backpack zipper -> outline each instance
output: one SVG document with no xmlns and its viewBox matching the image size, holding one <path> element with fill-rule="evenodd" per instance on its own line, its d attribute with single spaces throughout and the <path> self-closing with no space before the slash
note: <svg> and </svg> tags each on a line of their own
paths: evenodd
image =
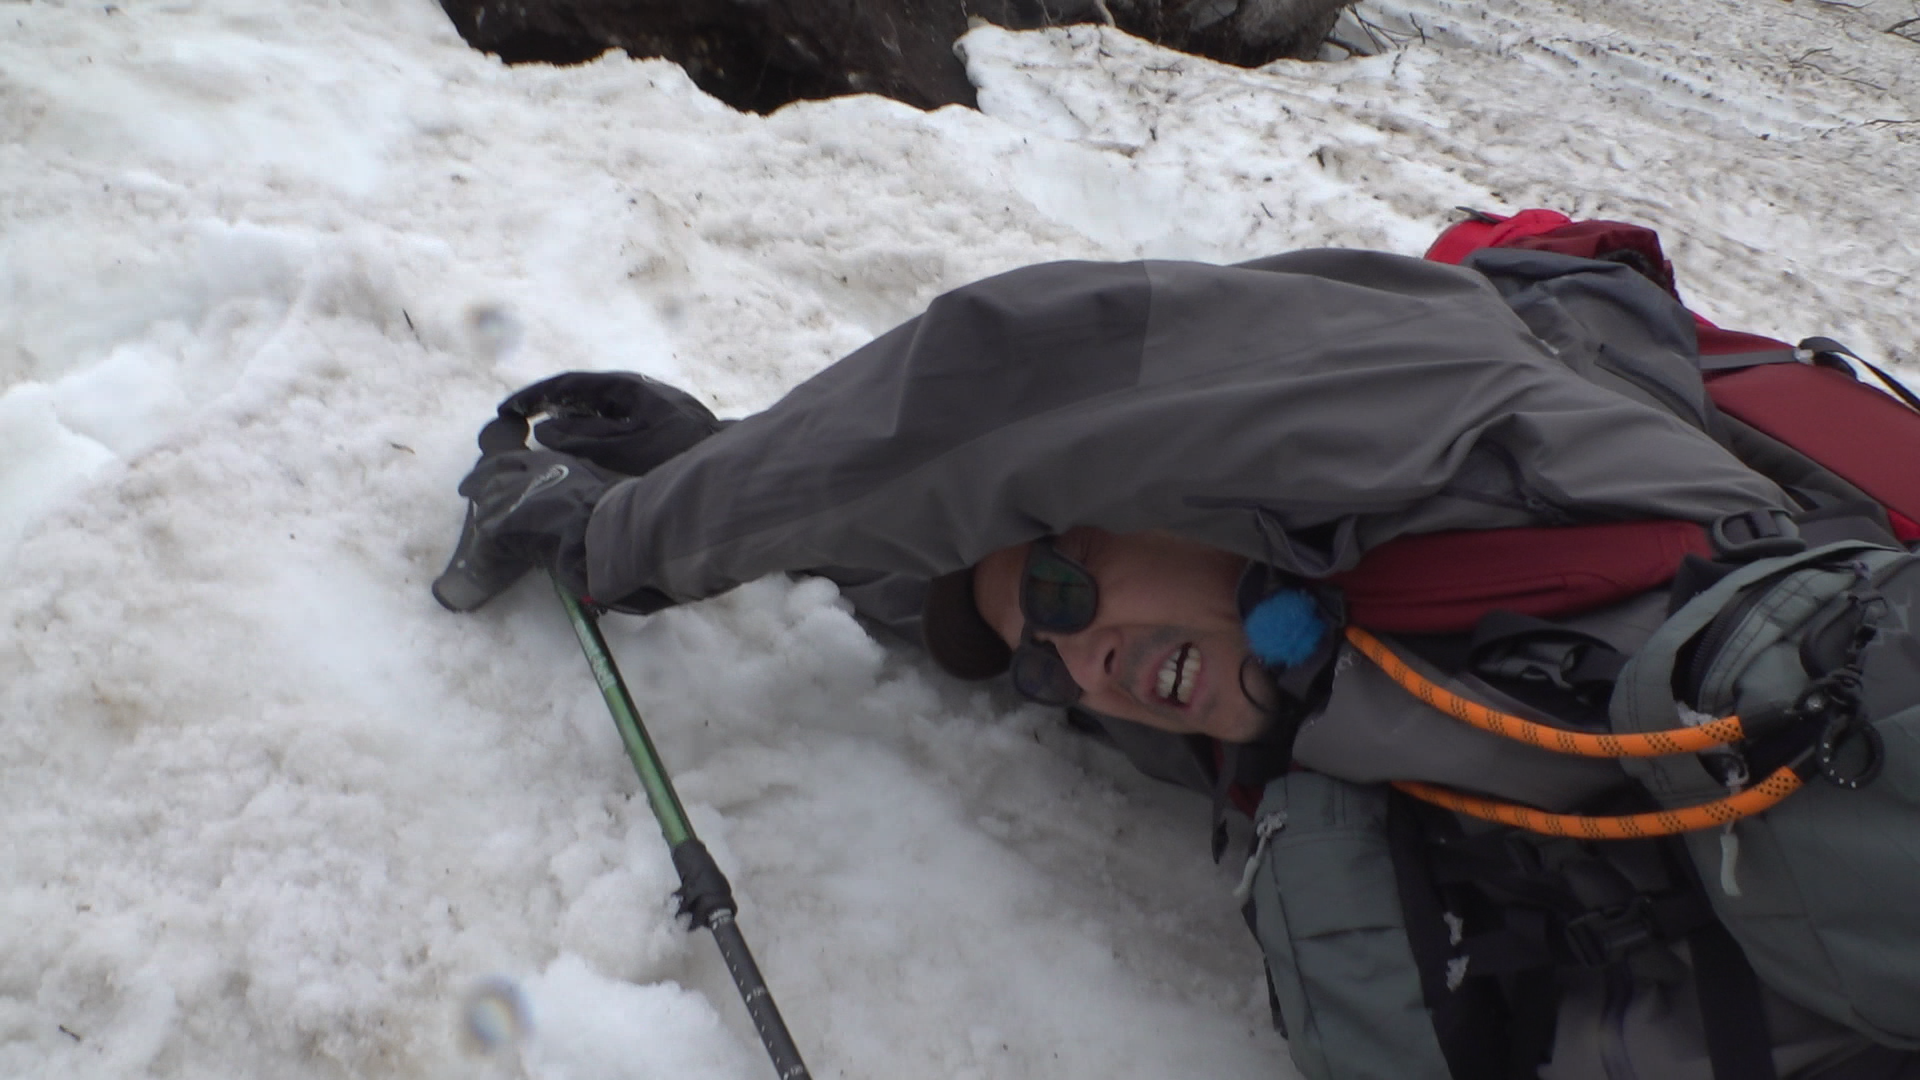
<svg viewBox="0 0 1920 1080">
<path fill-rule="evenodd" d="M 1232 892 L 1236 903 L 1244 906 L 1250 896 L 1260 860 L 1264 856 L 1272 837 L 1284 828 L 1288 817 L 1284 810 L 1276 810 L 1260 816 L 1255 823 L 1256 843 L 1246 862 L 1240 882 Z"/>
<path fill-rule="evenodd" d="M 1679 391 L 1668 385 L 1651 372 L 1644 371 L 1634 364 L 1629 355 L 1602 343 L 1597 350 L 1597 359 L 1600 367 L 1643 390 L 1660 401 L 1667 411 L 1679 419 L 1702 431 L 1707 429 L 1708 422 L 1699 405 L 1689 400 Z"/>
<path fill-rule="evenodd" d="M 1727 641 L 1777 581 L 1778 577 L 1769 577 L 1748 587 L 1736 602 L 1723 609 L 1710 620 L 1691 653 L 1680 685 L 1681 701 L 1695 708 L 1706 708 L 1707 703 L 1700 700 L 1709 671 Z"/>
</svg>

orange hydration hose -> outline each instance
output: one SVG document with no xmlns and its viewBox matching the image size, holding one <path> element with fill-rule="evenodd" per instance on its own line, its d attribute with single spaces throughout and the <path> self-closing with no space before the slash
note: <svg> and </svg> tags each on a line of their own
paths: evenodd
<svg viewBox="0 0 1920 1080">
<path fill-rule="evenodd" d="M 1698 726 L 1638 734 L 1597 734 L 1568 731 L 1494 710 L 1441 687 L 1410 667 L 1373 635 L 1356 626 L 1345 627 L 1346 639 L 1394 681 L 1424 703 L 1478 729 L 1556 753 L 1603 758 L 1651 757 L 1698 752 L 1745 738 L 1745 729 L 1738 715 L 1719 718 Z M 1756 785 L 1721 799 L 1691 807 L 1620 816 L 1590 816 L 1549 813 L 1523 806 L 1471 796 L 1429 784 L 1408 781 L 1396 782 L 1393 786 L 1414 797 L 1463 814 L 1548 835 L 1597 840 L 1664 836 L 1722 826 L 1775 806 L 1803 784 L 1791 765 L 1781 767 Z"/>
<path fill-rule="evenodd" d="M 1548 835 L 1593 840 L 1612 840 L 1667 836 L 1722 826 L 1769 809 L 1803 785 L 1791 766 L 1783 766 L 1758 784 L 1729 797 L 1690 807 L 1619 816 L 1590 816 L 1548 813 L 1523 806 L 1465 795 L 1442 787 L 1414 782 L 1395 782 L 1394 787 L 1416 798 L 1470 816 Z"/>
</svg>

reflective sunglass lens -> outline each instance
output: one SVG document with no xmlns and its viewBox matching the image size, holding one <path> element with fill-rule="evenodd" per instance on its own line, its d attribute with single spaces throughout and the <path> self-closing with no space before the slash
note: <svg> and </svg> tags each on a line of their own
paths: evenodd
<svg viewBox="0 0 1920 1080">
<path fill-rule="evenodd" d="M 1041 557 L 1031 561 L 1023 587 L 1021 602 L 1024 616 L 1037 628 L 1052 632 L 1071 633 L 1083 629 L 1093 621 L 1097 606 L 1097 591 L 1093 581 L 1083 569 L 1058 557 Z"/>
<path fill-rule="evenodd" d="M 1015 652 L 1010 673 L 1015 689 L 1030 701 L 1049 706 L 1066 706 L 1078 701 L 1082 692 L 1073 679 L 1064 662 L 1055 650 L 1043 644 L 1028 644 Z"/>
</svg>

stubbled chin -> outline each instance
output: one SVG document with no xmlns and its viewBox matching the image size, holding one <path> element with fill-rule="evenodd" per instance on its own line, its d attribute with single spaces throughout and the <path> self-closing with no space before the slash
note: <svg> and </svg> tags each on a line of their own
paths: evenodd
<svg viewBox="0 0 1920 1080">
<path fill-rule="evenodd" d="M 1222 741 L 1240 743 L 1251 742 L 1260 735 L 1268 722 L 1266 716 L 1247 713 L 1227 718 L 1223 718 L 1220 722 L 1208 725 L 1209 729 L 1204 733 Z"/>
<path fill-rule="evenodd" d="M 1195 717 L 1198 732 L 1226 742 L 1249 742 L 1259 738 L 1271 721 L 1268 711 L 1258 707 L 1241 693 L 1237 686 L 1220 687 L 1216 685 L 1210 689 L 1234 695 L 1232 700 L 1214 700 L 1205 718 Z"/>
</svg>

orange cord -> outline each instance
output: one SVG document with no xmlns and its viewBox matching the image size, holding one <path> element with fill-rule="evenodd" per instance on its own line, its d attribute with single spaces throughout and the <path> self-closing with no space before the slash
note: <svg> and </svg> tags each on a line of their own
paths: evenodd
<svg viewBox="0 0 1920 1080">
<path fill-rule="evenodd" d="M 1744 726 L 1738 716 L 1721 717 L 1699 726 L 1636 734 L 1596 734 L 1570 731 L 1503 713 L 1474 702 L 1435 684 L 1410 667 L 1375 637 L 1359 627 L 1347 626 L 1345 637 L 1392 679 L 1423 702 L 1480 730 L 1550 751 L 1572 755 L 1609 758 L 1665 756 L 1682 753 L 1696 753 L 1745 738 Z"/>
<path fill-rule="evenodd" d="M 1613 840 L 1668 836 L 1691 831 L 1719 827 L 1770 809 L 1803 785 L 1791 766 L 1783 766 L 1758 784 L 1729 797 L 1690 807 L 1621 816 L 1589 816 L 1549 813 L 1522 806 L 1473 797 L 1438 786 L 1414 782 L 1394 782 L 1396 788 L 1416 798 L 1470 816 L 1544 834 L 1586 840 Z"/>
<path fill-rule="evenodd" d="M 1743 725 L 1738 716 L 1721 717 L 1700 726 L 1648 733 L 1620 735 L 1571 732 L 1494 710 L 1459 696 L 1420 675 L 1369 632 L 1350 625 L 1344 630 L 1349 643 L 1377 664 L 1394 681 L 1424 703 L 1481 730 L 1550 751 L 1590 757 L 1650 757 L 1697 752 L 1745 738 Z M 1459 813 L 1537 833 L 1586 840 L 1614 840 L 1665 836 L 1723 826 L 1770 809 L 1803 785 L 1792 765 L 1781 767 L 1759 783 L 1730 796 L 1695 806 L 1630 815 L 1592 816 L 1550 813 L 1519 805 L 1470 796 L 1434 785 L 1406 780 L 1392 785 L 1412 797 Z"/>
</svg>

